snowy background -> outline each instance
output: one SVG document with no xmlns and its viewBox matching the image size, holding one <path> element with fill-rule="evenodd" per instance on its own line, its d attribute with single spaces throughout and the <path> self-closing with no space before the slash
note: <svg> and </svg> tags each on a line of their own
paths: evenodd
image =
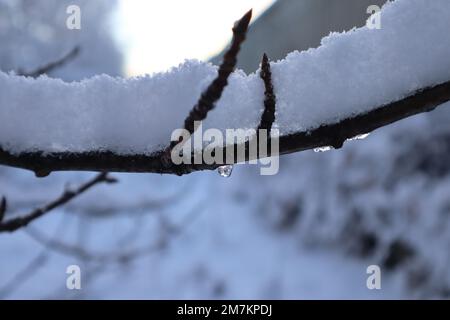
<svg viewBox="0 0 450 320">
<path fill-rule="evenodd" d="M 152 298 L 231 298 L 268 299 L 355 298 L 361 299 L 396 298 L 448 298 L 450 294 L 450 225 L 450 112 L 444 107 L 430 114 L 418 116 L 377 131 L 364 140 L 347 143 L 342 150 L 323 153 L 306 152 L 282 157 L 278 176 L 263 177 L 256 166 L 236 166 L 231 177 L 224 180 L 215 172 L 196 173 L 182 178 L 141 174 L 114 174 L 121 182 L 116 185 L 100 186 L 21 231 L 13 234 L 0 234 L 0 298 Z M 392 40 L 378 55 L 355 56 L 361 48 L 373 49 L 370 45 L 381 45 L 385 39 L 368 39 L 366 34 L 376 30 L 364 30 L 327 38 L 319 52 L 295 53 L 289 57 L 305 74 L 319 76 L 310 82 L 336 79 L 339 74 L 328 76 L 320 70 L 364 70 L 374 64 L 374 73 L 363 74 L 353 82 L 355 87 L 373 79 L 381 92 L 365 98 L 376 102 L 411 89 L 449 79 L 449 39 L 445 39 L 449 24 L 450 0 L 396 0 L 386 15 L 386 36 Z M 111 1 L 0 0 L 0 70 L 30 70 L 62 56 L 78 44 L 82 49 L 80 56 L 48 76 L 68 81 L 79 80 L 103 73 L 126 76 L 129 53 L 115 35 L 117 9 Z M 320 45 L 321 39 L 332 31 L 341 31 L 363 26 L 368 16 L 365 10 L 369 4 L 381 4 L 385 1 L 345 0 L 279 0 L 256 20 L 244 45 L 240 67 L 249 73 L 256 71 L 263 50 L 269 52 L 272 59 L 282 59 L 292 50 L 303 50 Z M 87 173 L 59 173 L 37 180 L 32 173 L 0 166 L 0 194 L 8 197 L 10 215 L 23 213 L 54 198 L 68 185 L 77 185 L 94 175 Z M 65 28 L 65 9 L 69 3 L 79 3 L 83 13 L 83 29 L 76 33 Z M 78 264 L 82 271 L 82 291 L 66 290 L 66 266 Z M 382 269 L 382 290 L 368 290 L 366 268 L 374 263 Z M 353 97 L 342 89 L 353 84 L 348 78 L 340 84 L 327 83 L 331 93 L 343 105 Z M 357 38 L 361 39 L 352 46 L 343 47 L 349 56 L 329 60 L 310 56 L 331 54 L 346 44 L 346 38 Z M 0 113 L 5 121 L 13 94 L 2 87 L 0 91 Z M 304 71 L 306 59 L 329 62 L 328 66 L 315 65 Z M 0 82 L 10 85 L 15 78 L 3 74 Z M 375 66 L 392 66 L 389 73 Z M 416 42 L 407 37 L 412 34 L 417 37 Z M 191 58 L 208 59 L 200 54 Z M 283 67 L 284 60 L 275 69 Z"/>
</svg>

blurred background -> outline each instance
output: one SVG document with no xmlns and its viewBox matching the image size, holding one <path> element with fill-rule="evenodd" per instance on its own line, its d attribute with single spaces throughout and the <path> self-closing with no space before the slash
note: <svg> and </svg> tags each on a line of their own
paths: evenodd
<svg viewBox="0 0 450 320">
<path fill-rule="evenodd" d="M 279 175 L 263 177 L 256 166 L 236 165 L 230 178 L 222 178 L 215 172 L 196 173 L 182 178 L 147 174 L 114 174 L 121 182 L 116 185 L 99 186 L 22 230 L 12 234 L 0 234 L 0 298 L 163 299 L 193 298 L 214 299 L 284 299 L 355 298 L 359 299 L 432 298 L 450 298 L 450 196 L 450 114 L 445 107 L 428 115 L 421 115 L 379 130 L 364 140 L 347 143 L 342 150 L 323 153 L 305 152 L 282 157 Z M 33 70 L 63 56 L 78 45 L 82 52 L 73 60 L 48 75 L 68 81 L 75 81 L 102 73 L 126 77 L 165 71 L 189 58 L 219 63 L 222 51 L 230 39 L 232 23 L 252 7 L 256 15 L 239 58 L 239 67 L 249 73 L 257 71 L 263 51 L 274 60 L 281 59 L 289 52 L 319 46 L 321 38 L 333 31 L 340 32 L 365 25 L 368 5 L 383 4 L 383 0 L 205 0 L 193 1 L 169 0 L 120 0 L 0 0 L 0 71 Z M 39 180 L 32 173 L 0 166 L 0 195 L 7 196 L 10 214 L 24 213 L 55 198 L 65 187 L 82 183 L 94 173 L 58 173 Z M 69 291 L 66 287 L 66 267 L 73 264 L 80 265 L 82 273 L 82 290 Z M 382 269 L 382 290 L 367 290 L 366 267 L 376 264 Z M 79 5 L 82 13 L 81 30 L 68 30 L 66 7 L 71 4 Z"/>
</svg>

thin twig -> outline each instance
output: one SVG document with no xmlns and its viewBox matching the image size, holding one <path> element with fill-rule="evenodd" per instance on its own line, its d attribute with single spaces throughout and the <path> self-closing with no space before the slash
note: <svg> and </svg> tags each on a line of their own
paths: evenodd
<svg viewBox="0 0 450 320">
<path fill-rule="evenodd" d="M 0 299 L 4 299 L 8 297 L 12 294 L 17 290 L 37 272 L 41 268 L 45 267 L 46 263 L 50 257 L 51 252 L 47 248 L 43 248 L 39 253 L 14 275 L 10 276 L 7 283 L 0 287 Z M 61 220 L 58 224 L 52 237 L 54 239 L 59 239 L 64 234 L 65 230 L 67 216 L 63 215 Z"/>
<path fill-rule="evenodd" d="M 208 112 L 214 109 L 216 103 L 221 97 L 224 90 L 228 83 L 228 78 L 234 70 L 237 63 L 237 56 L 240 50 L 242 44 L 245 40 L 248 29 L 252 16 L 252 10 L 250 10 L 239 20 L 235 24 L 232 30 L 233 32 L 233 37 L 230 48 L 226 52 L 222 63 L 218 71 L 218 75 L 216 78 L 201 95 L 197 103 L 190 112 L 184 122 L 184 128 L 192 135 L 196 129 L 195 127 L 195 123 L 204 120 L 207 116 Z M 168 148 L 161 154 L 160 159 L 161 165 L 167 168 L 172 167 L 176 174 L 181 175 L 183 172 L 177 173 L 177 166 L 174 166 L 171 160 L 171 153 L 173 149 L 180 141 L 171 141 Z"/>
<path fill-rule="evenodd" d="M 276 102 L 276 97 L 274 91 L 272 80 L 272 75 L 269 60 L 266 54 L 264 53 L 262 61 L 261 68 L 260 77 L 264 80 L 265 90 L 264 111 L 259 125 L 258 130 L 263 129 L 268 130 L 268 136 L 270 136 L 270 132 L 273 124 L 275 120 Z"/>
<path fill-rule="evenodd" d="M 91 180 L 82 185 L 73 191 L 67 190 L 57 199 L 42 207 L 34 210 L 28 214 L 24 216 L 11 219 L 0 223 L 0 232 L 13 232 L 21 228 L 26 227 L 30 223 L 35 220 L 39 218 L 58 207 L 62 206 L 67 203 L 74 198 L 80 195 L 99 183 L 114 183 L 118 181 L 108 176 L 108 173 L 104 172 L 99 174 Z"/>
<path fill-rule="evenodd" d="M 233 72 L 237 62 L 237 56 L 240 50 L 241 45 L 245 40 L 248 28 L 252 15 L 252 10 L 249 10 L 240 20 L 236 22 L 233 28 L 233 37 L 231 45 L 225 55 L 222 63 L 219 69 L 217 78 L 211 83 L 207 89 L 201 96 L 198 102 L 191 111 L 189 115 L 185 120 L 184 126 L 191 134 L 195 132 L 194 122 L 204 120 L 209 112 L 215 107 L 215 103 L 220 99 L 224 89 L 227 85 L 229 76 Z"/>
<path fill-rule="evenodd" d="M 64 255 L 91 262 L 105 263 L 108 262 L 124 262 L 139 258 L 159 251 L 165 248 L 168 236 L 172 240 L 182 235 L 187 231 L 187 227 L 193 224 L 200 216 L 204 212 L 200 204 L 196 206 L 177 224 L 165 221 L 165 225 L 162 225 L 160 237 L 166 241 L 162 242 L 158 239 L 149 244 L 125 250 L 117 250 L 105 252 L 92 251 L 80 246 L 67 243 L 55 238 L 52 238 L 35 228 L 31 227 L 25 230 L 26 234 L 46 248 L 53 251 Z M 166 219 L 164 215 L 159 216 Z"/>
<path fill-rule="evenodd" d="M 275 120 L 276 104 L 276 98 L 272 81 L 272 76 L 270 64 L 267 54 L 264 53 L 262 60 L 261 67 L 260 76 L 264 83 L 265 89 L 264 110 L 258 127 L 256 136 L 258 149 L 258 156 L 260 153 L 259 149 L 261 146 L 261 138 L 264 137 L 266 145 L 266 152 L 262 153 L 272 154 L 271 149 L 272 145 L 268 142 L 270 141 L 272 127 Z M 266 130 L 266 135 L 263 135 L 263 130 Z M 245 146 L 248 148 L 248 145 Z"/>
<path fill-rule="evenodd" d="M 78 46 L 73 49 L 70 52 L 60 59 L 50 63 L 35 70 L 30 72 L 18 72 L 18 75 L 22 75 L 23 76 L 36 78 L 40 76 L 40 75 L 47 74 L 57 68 L 61 67 L 69 62 L 78 56 L 80 52 L 80 46 L 79 48 Z"/>
<path fill-rule="evenodd" d="M 0 202 L 0 224 L 3 220 L 5 215 L 5 213 L 7 209 L 7 202 L 5 197 L 2 197 L 1 201 Z"/>
<path fill-rule="evenodd" d="M 48 250 L 44 249 L 30 261 L 16 274 L 4 285 L 0 289 L 0 299 L 4 299 L 10 295 L 16 290 L 24 283 L 34 275 L 35 275 L 36 271 L 43 267 L 47 261 L 49 255 Z"/>
</svg>

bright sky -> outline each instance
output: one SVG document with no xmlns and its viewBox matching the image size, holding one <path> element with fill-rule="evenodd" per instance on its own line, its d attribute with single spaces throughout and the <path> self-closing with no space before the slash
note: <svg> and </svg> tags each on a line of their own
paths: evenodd
<svg viewBox="0 0 450 320">
<path fill-rule="evenodd" d="M 118 28 L 119 40 L 126 51 L 126 70 L 128 75 L 135 75 L 163 71 L 182 62 L 187 58 L 194 58 L 205 60 L 220 51 L 228 42 L 232 34 L 231 30 L 233 23 L 253 7 L 254 19 L 275 1 L 273 0 L 135 0 L 119 0 Z"/>
</svg>

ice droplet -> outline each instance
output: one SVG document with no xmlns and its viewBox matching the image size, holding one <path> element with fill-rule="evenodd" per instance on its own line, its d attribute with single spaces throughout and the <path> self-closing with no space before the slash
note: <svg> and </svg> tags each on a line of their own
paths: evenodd
<svg viewBox="0 0 450 320">
<path fill-rule="evenodd" d="M 354 141 L 352 140 L 363 140 L 370 136 L 370 133 L 368 133 L 364 134 L 358 135 L 348 140 Z"/>
<path fill-rule="evenodd" d="M 225 166 L 221 166 L 218 168 L 218 172 L 221 177 L 223 177 L 227 178 L 231 176 L 233 169 L 233 165 L 223 165 Z"/>
<path fill-rule="evenodd" d="M 314 152 L 319 153 L 330 151 L 334 148 L 330 146 L 324 146 L 326 147 L 322 147 L 316 148 L 315 147 Z"/>
</svg>

